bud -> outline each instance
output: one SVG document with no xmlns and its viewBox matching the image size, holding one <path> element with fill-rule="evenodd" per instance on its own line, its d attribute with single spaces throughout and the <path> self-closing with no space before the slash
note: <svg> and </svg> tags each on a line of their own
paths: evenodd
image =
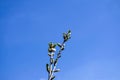
<svg viewBox="0 0 120 80">
<path fill-rule="evenodd" d="M 54 59 L 52 58 L 51 57 L 50 63 L 53 64 L 54 63 Z"/>
<path fill-rule="evenodd" d="M 54 67 L 57 63 L 58 59 L 57 58 L 54 62 Z"/>
<path fill-rule="evenodd" d="M 48 53 L 49 56 L 52 56 L 50 55 L 52 54 Z"/>
<path fill-rule="evenodd" d="M 65 46 L 65 45 L 64 43 L 61 47 L 61 50 L 64 50 Z"/>
<path fill-rule="evenodd" d="M 63 34 L 64 41 L 67 41 L 67 35 L 68 34 L 64 33 Z"/>
<path fill-rule="evenodd" d="M 71 37 L 71 33 L 70 29 L 67 33 L 63 33 L 64 42 L 65 41 L 66 41 L 71 38 L 70 35 Z"/>
<path fill-rule="evenodd" d="M 49 64 L 46 64 L 46 69 L 49 74 L 50 71 Z"/>
<path fill-rule="evenodd" d="M 54 56 L 54 53 L 52 51 L 51 56 Z"/>
<path fill-rule="evenodd" d="M 58 69 L 54 70 L 54 72 L 59 72 L 60 70 L 61 69 Z"/>
<path fill-rule="evenodd" d="M 50 52 L 55 52 L 57 50 L 54 48 L 50 48 L 49 47 L 48 52 L 52 53 Z"/>
<path fill-rule="evenodd" d="M 51 80 L 54 80 L 55 76 L 53 76 L 52 75 Z"/>
<path fill-rule="evenodd" d="M 55 52 L 57 50 L 55 48 L 51 48 L 52 52 Z"/>
<path fill-rule="evenodd" d="M 57 57 L 60 58 L 62 56 L 60 55 Z"/>
<path fill-rule="evenodd" d="M 71 34 L 71 30 L 67 30 L 69 31 L 67 32 Z"/>
<path fill-rule="evenodd" d="M 51 41 L 49 44 L 49 48 L 55 48 L 56 46 L 56 44 L 53 44 Z"/>
</svg>

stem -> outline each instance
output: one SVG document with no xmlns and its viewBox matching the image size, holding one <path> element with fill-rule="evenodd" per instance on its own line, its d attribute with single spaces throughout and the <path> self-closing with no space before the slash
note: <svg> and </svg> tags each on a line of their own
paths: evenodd
<svg viewBox="0 0 120 80">
<path fill-rule="evenodd" d="M 64 45 L 67 40 L 68 42 L 68 39 L 70 39 L 71 32 L 70 29 L 67 33 L 63 33 L 63 37 L 64 39 L 62 43 L 63 44 L 56 43 L 58 44 L 53 44 L 51 41 L 49 44 L 48 52 L 51 54 L 47 54 L 50 56 L 50 63 L 48 64 L 46 64 L 46 68 L 48 73 L 48 80 L 54 80 L 55 76 L 54 77 L 54 73 L 59 71 L 59 69 L 56 69 L 58 62 L 59 58 L 61 57 L 61 53 L 64 49 Z M 56 45 L 60 48 L 58 51 L 57 55 L 56 53 L 56 58 L 54 58 L 54 54 L 53 53 L 57 50 L 55 49 Z"/>
<path fill-rule="evenodd" d="M 49 75 L 48 80 L 51 80 L 52 72 L 52 65 L 51 61 L 53 58 L 53 56 L 50 56 L 50 71 Z"/>
<path fill-rule="evenodd" d="M 51 67 L 49 68 L 53 71 L 50 71 L 50 75 L 48 80 L 51 80 L 52 77 L 56 68 L 58 61 L 59 57 L 58 59 L 58 55 L 61 55 L 62 50 L 61 49 L 58 51 L 57 58 L 54 60 L 57 60 L 57 64 L 56 62 L 55 67 L 53 64 L 53 69 L 51 68 L 52 66 L 51 62 L 50 65 Z M 64 46 L 65 41 L 62 41 L 64 42 L 60 45 L 63 46 Z"/>
</svg>

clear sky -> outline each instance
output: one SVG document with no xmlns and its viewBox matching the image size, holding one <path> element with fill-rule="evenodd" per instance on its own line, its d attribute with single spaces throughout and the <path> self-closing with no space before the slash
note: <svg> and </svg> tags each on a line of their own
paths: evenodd
<svg viewBox="0 0 120 80">
<path fill-rule="evenodd" d="M 47 51 L 49 42 L 62 42 L 62 33 L 68 31 L 66 30 L 71 29 L 72 33 L 72 38 L 66 43 L 66 47 L 59 62 L 58 67 L 62 71 L 56 74 L 56 80 L 120 80 L 120 0 L 0 0 L 0 37 L 1 35 L 0 44 L 0 80 L 47 80 L 47 74 L 45 66 L 48 61 Z"/>
</svg>

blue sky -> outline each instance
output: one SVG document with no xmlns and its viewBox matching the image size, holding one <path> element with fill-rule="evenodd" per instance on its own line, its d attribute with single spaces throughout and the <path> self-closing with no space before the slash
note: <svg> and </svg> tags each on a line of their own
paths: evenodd
<svg viewBox="0 0 120 80">
<path fill-rule="evenodd" d="M 52 41 L 53 42 L 62 42 L 62 33 L 67 31 L 68 29 L 72 29 L 72 36 L 71 40 L 66 43 L 66 47 L 59 62 L 58 67 L 62 71 L 56 74 L 56 80 L 120 80 L 120 0 L 59 0 L 61 1 L 55 0 L 0 0 L 0 34 L 1 38 L 0 43 L 0 80 L 47 80 L 47 73 L 45 67 L 46 64 L 49 60 L 47 54 L 48 43 Z"/>
</svg>

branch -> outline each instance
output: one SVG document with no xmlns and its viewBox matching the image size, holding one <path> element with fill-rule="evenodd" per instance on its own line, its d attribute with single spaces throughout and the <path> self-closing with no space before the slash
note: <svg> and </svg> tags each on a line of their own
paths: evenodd
<svg viewBox="0 0 120 80">
<path fill-rule="evenodd" d="M 61 45 L 60 43 L 54 44 L 51 42 L 50 41 L 48 51 L 49 53 L 48 54 L 50 58 L 50 63 L 48 64 L 46 64 L 46 68 L 48 73 L 48 80 L 54 80 L 55 76 L 54 75 L 55 72 L 59 72 L 60 70 L 61 69 L 56 69 L 58 61 L 61 56 L 61 52 L 64 50 L 65 46 L 65 42 L 69 40 L 71 37 L 70 38 L 71 34 L 71 33 L 70 29 L 67 33 L 63 33 L 63 39 L 64 39 Z M 55 48 L 57 45 L 60 49 L 57 54 L 56 60 L 55 58 L 54 60 L 54 56 L 56 49 Z"/>
</svg>

